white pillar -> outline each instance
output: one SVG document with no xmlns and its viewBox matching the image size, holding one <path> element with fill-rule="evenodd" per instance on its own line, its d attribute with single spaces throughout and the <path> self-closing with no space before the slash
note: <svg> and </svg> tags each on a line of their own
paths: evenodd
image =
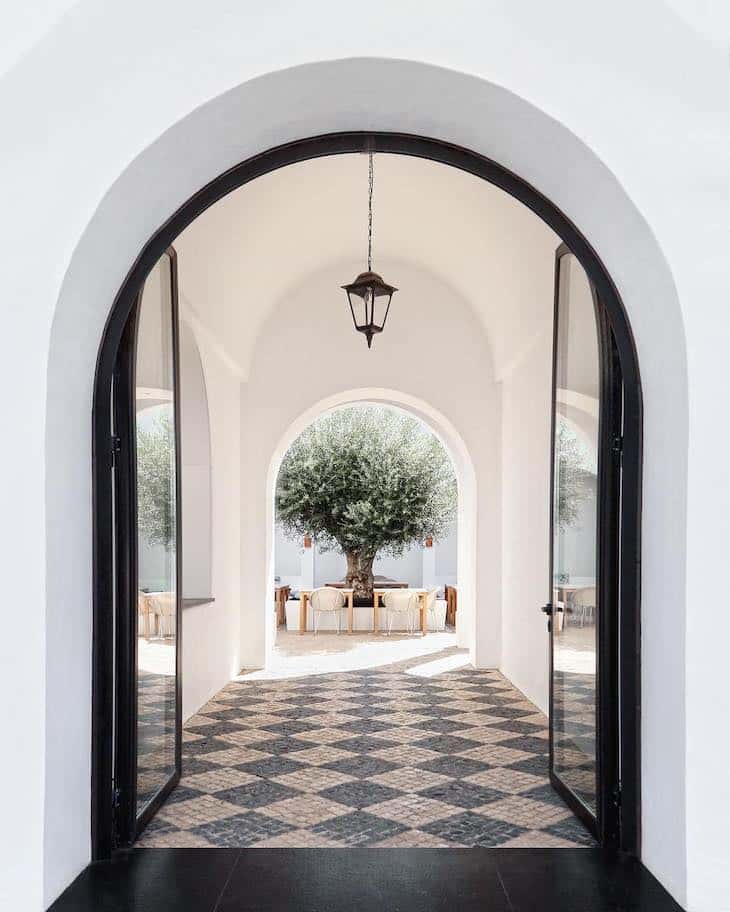
<svg viewBox="0 0 730 912">
<path fill-rule="evenodd" d="M 423 547 L 422 552 L 422 584 L 423 588 L 430 588 L 434 586 L 436 577 L 435 566 L 436 542 L 430 547 Z"/>
<path fill-rule="evenodd" d="M 314 588 L 314 541 L 311 546 L 303 549 L 301 559 L 301 589 L 310 590 Z"/>
</svg>

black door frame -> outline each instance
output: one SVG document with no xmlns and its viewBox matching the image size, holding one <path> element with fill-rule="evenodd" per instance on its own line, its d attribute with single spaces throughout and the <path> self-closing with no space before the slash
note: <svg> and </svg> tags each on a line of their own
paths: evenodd
<svg viewBox="0 0 730 912">
<path fill-rule="evenodd" d="M 620 730 L 613 733 L 620 744 L 620 766 L 622 773 L 622 819 L 619 848 L 637 856 L 640 851 L 640 607 L 642 396 L 637 354 L 630 325 L 618 291 L 596 252 L 572 221 L 534 187 L 501 165 L 467 149 L 438 140 L 394 132 L 349 132 L 329 134 L 295 141 L 256 155 L 224 172 L 192 196 L 150 238 L 131 267 L 113 303 L 101 342 L 94 383 L 93 440 L 94 601 L 93 616 L 92 759 L 92 857 L 98 859 L 109 857 L 113 851 L 112 778 L 114 663 L 113 605 L 114 601 L 114 542 L 112 474 L 113 447 L 110 439 L 112 379 L 124 329 L 144 281 L 154 265 L 179 234 L 199 215 L 230 192 L 263 175 L 292 164 L 330 155 L 374 151 L 423 158 L 460 169 L 495 185 L 528 207 L 558 234 L 583 266 L 606 310 L 624 380 L 623 463 L 619 524 L 621 543 L 620 566 L 615 588 L 621 616 L 618 646 L 620 657 L 620 683 L 614 696 L 619 708 Z"/>
<path fill-rule="evenodd" d="M 573 253 L 567 244 L 561 243 L 555 252 L 551 421 L 550 518 L 548 603 L 543 610 L 549 614 L 550 656 L 549 667 L 550 745 L 549 772 L 551 784 L 602 845 L 613 848 L 622 846 L 620 706 L 614 695 L 621 690 L 619 675 L 620 596 L 619 591 L 621 542 L 620 537 L 621 486 L 623 437 L 623 382 L 620 359 L 609 316 L 595 285 L 589 280 L 595 317 L 599 363 L 599 399 L 600 405 L 597 444 L 596 578 L 598 591 L 595 712 L 597 801 L 595 816 L 571 790 L 554 770 L 553 731 L 555 712 L 554 626 L 557 612 L 564 610 L 553 603 L 554 579 L 555 501 L 555 460 L 558 374 L 559 324 L 562 260 Z"/>
<path fill-rule="evenodd" d="M 138 566 L 136 433 L 136 379 L 139 314 L 144 288 L 140 289 L 124 330 L 118 354 L 113 397 L 113 445 L 115 453 L 115 505 L 118 572 L 116 576 L 117 589 L 115 646 L 117 664 L 115 712 L 116 765 L 113 784 L 115 825 L 113 835 L 115 848 L 128 846 L 136 839 L 180 780 L 182 759 L 181 727 L 182 699 L 182 642 L 181 615 L 182 593 L 182 545 L 179 320 L 177 257 L 175 249 L 170 245 L 161 255 L 169 261 L 171 337 L 175 462 L 175 650 L 176 656 L 174 769 L 166 783 L 138 815 L 136 783 L 138 759 L 138 628 L 137 592 Z"/>
</svg>

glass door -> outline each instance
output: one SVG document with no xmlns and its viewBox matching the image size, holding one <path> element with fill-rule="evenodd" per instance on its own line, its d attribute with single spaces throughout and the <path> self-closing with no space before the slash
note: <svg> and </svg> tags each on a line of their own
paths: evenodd
<svg viewBox="0 0 730 912">
<path fill-rule="evenodd" d="M 557 252 L 554 344 L 552 458 L 551 563 L 550 596 L 546 609 L 550 617 L 550 776 L 555 787 L 603 845 L 613 844 L 618 838 L 618 799 L 617 638 L 618 510 L 621 390 L 619 364 L 611 331 L 596 291 L 575 255 L 563 246 Z"/>
<path fill-rule="evenodd" d="M 181 659 L 180 626 L 181 590 L 179 401 L 176 256 L 171 248 L 155 265 L 146 280 L 125 330 L 115 385 L 115 431 L 120 452 L 116 483 L 115 510 L 117 516 L 118 610 L 116 641 L 117 670 L 116 787 L 118 845 L 129 845 L 150 820 L 179 779 L 181 762 Z"/>
</svg>

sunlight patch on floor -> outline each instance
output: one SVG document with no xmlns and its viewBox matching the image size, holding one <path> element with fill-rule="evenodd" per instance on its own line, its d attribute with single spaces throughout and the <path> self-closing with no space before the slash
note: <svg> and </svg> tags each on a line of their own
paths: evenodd
<svg viewBox="0 0 730 912">
<path fill-rule="evenodd" d="M 470 660 L 468 652 L 462 652 L 444 658 L 436 659 L 410 668 L 405 672 L 409 675 L 421 677 L 430 677 L 461 668 L 469 664 Z"/>
<path fill-rule="evenodd" d="M 148 640 L 143 637 L 138 637 L 138 666 L 141 671 L 162 675 L 174 675 L 176 668 L 175 640 L 171 637 L 153 637 Z"/>
<path fill-rule="evenodd" d="M 425 636 L 410 636 L 406 634 L 378 635 L 367 633 L 350 635 L 333 633 L 301 634 L 280 629 L 277 634 L 276 645 L 267 668 L 248 672 L 243 671 L 236 680 L 270 680 L 368 669 L 434 655 L 443 651 L 456 648 L 456 635 L 454 631 L 432 632 Z M 458 653 L 464 664 L 469 662 L 468 651 Z"/>
</svg>

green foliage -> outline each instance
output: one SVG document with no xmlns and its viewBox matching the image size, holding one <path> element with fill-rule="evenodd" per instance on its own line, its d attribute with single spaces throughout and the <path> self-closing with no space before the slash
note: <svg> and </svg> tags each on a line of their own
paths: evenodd
<svg viewBox="0 0 730 912">
<path fill-rule="evenodd" d="M 558 479 L 557 490 L 556 519 L 559 528 L 564 530 L 574 525 L 578 519 L 583 505 L 595 492 L 596 476 L 595 471 L 591 471 L 589 454 L 585 446 L 561 419 L 557 427 L 556 451 Z"/>
<path fill-rule="evenodd" d="M 169 412 L 163 412 L 153 417 L 149 427 L 137 427 L 137 482 L 138 524 L 140 533 L 148 543 L 163 545 L 168 551 L 173 549 L 175 542 L 175 506 L 174 427 Z"/>
<path fill-rule="evenodd" d="M 372 557 L 379 553 L 401 554 L 408 546 L 429 536 L 439 538 L 456 515 L 457 485 L 450 459 L 440 442 L 415 418 L 382 406 L 353 406 L 328 413 L 317 420 L 294 442 L 284 458 L 279 474 L 276 493 L 277 520 L 291 537 L 309 534 L 315 535 L 319 547 Z"/>
</svg>

